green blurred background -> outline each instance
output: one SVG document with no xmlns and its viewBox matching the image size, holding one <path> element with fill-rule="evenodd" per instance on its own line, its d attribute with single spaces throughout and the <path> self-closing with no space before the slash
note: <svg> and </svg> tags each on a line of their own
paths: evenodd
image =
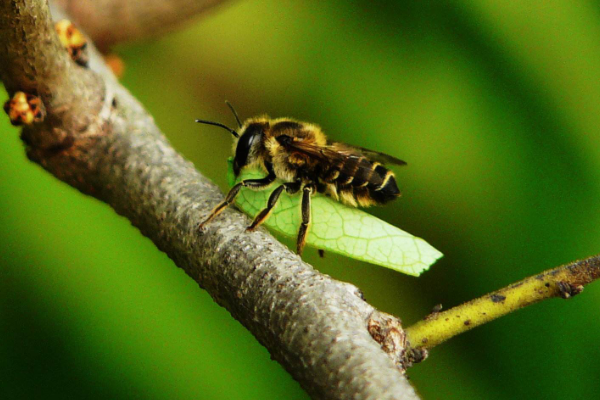
<svg viewBox="0 0 600 400">
<path fill-rule="evenodd" d="M 175 147 L 225 190 L 226 161 L 232 141 L 224 132 L 192 123 L 196 117 L 235 124 L 223 101 L 231 100 L 243 118 L 264 113 L 320 123 L 331 138 L 387 152 L 408 161 L 408 167 L 395 170 L 404 195 L 399 201 L 371 212 L 435 245 L 446 256 L 419 279 L 333 255 L 321 260 L 310 250 L 305 258 L 319 270 L 360 287 L 372 304 L 412 324 L 439 302 L 447 308 L 551 267 L 600 252 L 600 3 L 582 0 L 337 2 L 253 0 L 228 3 L 172 35 L 116 48 L 127 64 L 123 83 L 145 105 Z M 17 132 L 3 116 L 0 120 L 0 392 L 2 399 L 77 398 L 104 399 L 307 399 L 300 388 L 247 331 L 123 218 L 116 215 L 108 206 L 69 187 L 26 160 Z M 469 332 L 432 351 L 428 360 L 410 370 L 410 378 L 425 399 L 522 399 L 597 398 L 600 391 L 600 285 L 593 285 L 572 301 L 548 301 Z"/>
</svg>

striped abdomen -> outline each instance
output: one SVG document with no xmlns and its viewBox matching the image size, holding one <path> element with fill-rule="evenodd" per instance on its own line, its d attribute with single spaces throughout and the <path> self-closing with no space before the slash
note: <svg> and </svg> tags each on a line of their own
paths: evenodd
<svg viewBox="0 0 600 400">
<path fill-rule="evenodd" d="M 384 204 L 400 196 L 400 192 L 398 188 L 393 172 L 378 163 L 361 156 L 350 156 L 340 165 L 335 165 L 324 171 L 319 175 L 320 183 L 323 183 L 322 191 L 328 194 L 346 204 L 365 207 L 376 204 Z"/>
</svg>

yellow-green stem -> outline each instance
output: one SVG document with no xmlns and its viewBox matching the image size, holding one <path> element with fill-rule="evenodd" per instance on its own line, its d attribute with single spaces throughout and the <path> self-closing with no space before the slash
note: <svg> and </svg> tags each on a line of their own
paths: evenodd
<svg viewBox="0 0 600 400">
<path fill-rule="evenodd" d="M 421 321 L 405 329 L 411 347 L 417 349 L 429 349 L 459 334 L 516 310 L 549 298 L 556 297 L 569 298 L 581 292 L 584 286 L 600 277 L 600 255 L 558 267 L 528 278 L 504 288 L 443 312 L 434 312 Z"/>
</svg>

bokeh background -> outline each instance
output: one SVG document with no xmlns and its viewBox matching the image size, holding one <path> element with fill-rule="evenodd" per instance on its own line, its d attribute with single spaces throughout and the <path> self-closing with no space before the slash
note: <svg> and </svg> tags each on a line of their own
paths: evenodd
<svg viewBox="0 0 600 400">
<path fill-rule="evenodd" d="M 224 102 L 228 98 L 244 118 L 265 112 L 273 116 L 291 116 L 321 124 L 331 138 L 381 150 L 408 161 L 409 166 L 395 170 L 405 196 L 395 203 L 371 212 L 435 245 L 446 256 L 419 279 L 331 254 L 322 260 L 309 250 L 305 258 L 322 272 L 359 286 L 372 304 L 412 324 L 441 302 L 447 308 L 543 270 L 600 252 L 600 3 L 586 0 L 472 1 L 274 1 L 245 0 L 228 3 L 174 33 L 159 38 L 115 48 L 127 65 L 122 82 L 146 106 L 173 144 L 203 172 L 226 191 L 226 159 L 230 153 L 231 138 L 221 130 L 194 124 L 195 117 L 235 124 Z M 26 160 L 17 130 L 0 116 L 0 392 L 3 399 L 79 398 L 98 399 L 308 399 L 300 388 L 247 331 L 122 217 L 100 202 L 77 192 Z M 571 301 L 547 301 L 465 334 L 433 350 L 428 360 L 410 370 L 410 377 L 424 399 L 522 399 L 597 398 L 600 388 L 600 285 L 596 284 Z"/>
</svg>

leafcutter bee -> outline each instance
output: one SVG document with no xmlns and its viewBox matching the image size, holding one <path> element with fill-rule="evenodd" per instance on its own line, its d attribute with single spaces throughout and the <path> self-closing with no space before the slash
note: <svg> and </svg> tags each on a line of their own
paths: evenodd
<svg viewBox="0 0 600 400">
<path fill-rule="evenodd" d="M 227 102 L 235 117 L 238 125 L 237 131 L 220 123 L 202 120 L 195 122 L 223 127 L 234 136 L 234 173 L 237 177 L 243 168 L 259 168 L 267 174 L 264 178 L 243 180 L 232 187 L 224 200 L 214 208 L 208 217 L 199 226 L 200 230 L 233 202 L 243 186 L 253 190 L 264 190 L 277 179 L 284 182 L 272 192 L 264 209 L 259 212 L 247 230 L 252 231 L 267 219 L 284 190 L 291 195 L 302 192 L 301 223 L 297 239 L 297 254 L 302 254 L 311 220 L 311 194 L 322 193 L 349 206 L 358 207 L 365 207 L 384 204 L 400 196 L 394 173 L 386 168 L 384 164 L 406 165 L 404 161 L 382 153 L 338 142 L 329 142 L 319 126 L 286 118 L 271 119 L 266 116 L 250 118 L 242 123 L 233 107 Z"/>
</svg>

